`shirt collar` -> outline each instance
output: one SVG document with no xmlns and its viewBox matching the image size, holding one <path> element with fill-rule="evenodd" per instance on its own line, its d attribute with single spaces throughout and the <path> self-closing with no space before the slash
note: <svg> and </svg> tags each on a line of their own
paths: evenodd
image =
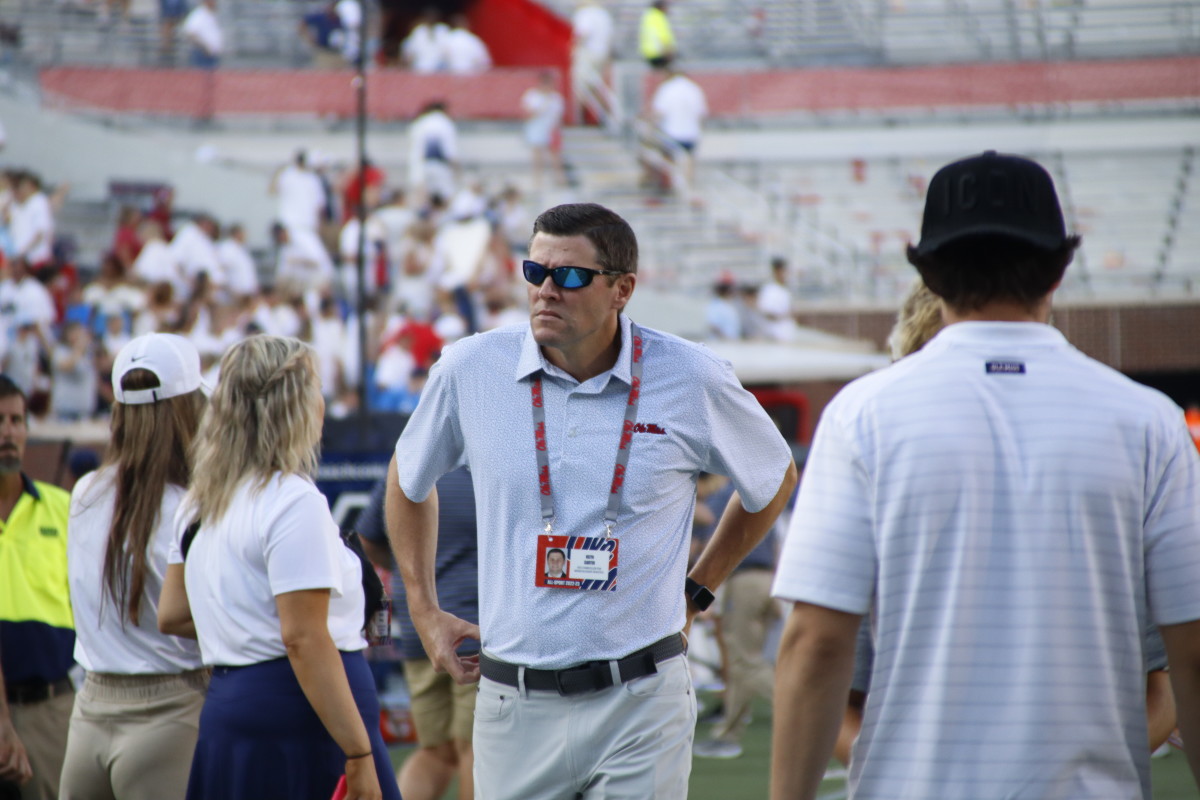
<svg viewBox="0 0 1200 800">
<path fill-rule="evenodd" d="M 28 477 L 23 471 L 20 475 L 22 481 L 23 491 L 31 495 L 35 501 L 40 501 L 41 496 L 33 480 Z"/>
<path fill-rule="evenodd" d="M 1048 324 L 1033 322 L 965 321 L 946 326 L 936 336 L 934 340 L 944 345 L 960 344 L 969 345 L 996 345 L 1000 344 L 1045 346 L 1064 345 L 1069 344 L 1060 330 Z"/>
<path fill-rule="evenodd" d="M 539 371 L 549 374 L 561 376 L 565 374 L 547 361 L 533 336 L 531 328 L 527 328 L 523 339 L 521 353 L 514 374 L 514 379 L 520 381 Z M 618 319 L 621 335 L 621 348 L 613 368 L 603 375 L 608 375 L 621 381 L 628 385 L 632 384 L 631 362 L 632 352 L 631 320 L 622 312 Z"/>
</svg>

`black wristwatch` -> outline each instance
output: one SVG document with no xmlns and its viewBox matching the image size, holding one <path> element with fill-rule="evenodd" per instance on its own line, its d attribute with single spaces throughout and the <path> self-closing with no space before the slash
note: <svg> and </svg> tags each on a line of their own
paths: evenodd
<svg viewBox="0 0 1200 800">
<path fill-rule="evenodd" d="M 707 587 L 700 584 L 688 576 L 685 580 L 685 595 L 690 598 L 697 608 L 701 611 L 707 610 L 711 605 L 715 598 L 714 594 Z"/>
</svg>

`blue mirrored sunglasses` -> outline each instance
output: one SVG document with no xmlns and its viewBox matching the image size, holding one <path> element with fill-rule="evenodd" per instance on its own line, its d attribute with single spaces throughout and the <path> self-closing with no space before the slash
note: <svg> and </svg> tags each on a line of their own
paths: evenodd
<svg viewBox="0 0 1200 800">
<path fill-rule="evenodd" d="M 538 286 L 542 285 L 548 274 L 556 286 L 567 289 L 584 288 L 591 284 L 596 275 L 619 275 L 624 273 L 619 271 L 603 270 L 572 266 L 564 266 L 549 268 L 537 262 L 529 260 L 523 260 L 523 271 L 525 279 L 530 283 Z"/>
</svg>

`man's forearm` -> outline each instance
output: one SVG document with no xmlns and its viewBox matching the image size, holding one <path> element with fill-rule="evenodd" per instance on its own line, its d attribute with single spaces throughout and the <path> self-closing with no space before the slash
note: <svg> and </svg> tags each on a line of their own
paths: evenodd
<svg viewBox="0 0 1200 800">
<path fill-rule="evenodd" d="M 798 602 L 786 621 L 776 665 L 771 777 L 771 800 L 804 800 L 815 797 L 833 751 L 849 694 L 854 658 L 854 642 L 860 620 L 859 616 Z"/>
<path fill-rule="evenodd" d="M 796 485 L 797 475 L 795 464 L 790 462 L 775 496 L 761 511 L 749 512 L 743 507 L 739 496 L 735 493 L 731 498 L 713 534 L 690 573 L 691 577 L 701 584 L 713 589 L 720 585 L 755 546 L 760 543 L 785 507 Z"/>
<path fill-rule="evenodd" d="M 439 607 L 436 589 L 435 569 L 437 541 L 438 497 L 435 488 L 423 502 L 415 503 L 409 499 L 399 485 L 396 465 L 394 457 L 389 467 L 385 508 L 389 542 L 404 582 L 410 613 L 415 617 L 425 612 L 435 610 Z"/>
<path fill-rule="evenodd" d="M 1195 781 L 1200 787 L 1200 620 L 1187 623 L 1160 627 L 1170 666 L 1171 685 L 1174 692 L 1178 726 L 1183 739 L 1185 753 Z"/>
</svg>

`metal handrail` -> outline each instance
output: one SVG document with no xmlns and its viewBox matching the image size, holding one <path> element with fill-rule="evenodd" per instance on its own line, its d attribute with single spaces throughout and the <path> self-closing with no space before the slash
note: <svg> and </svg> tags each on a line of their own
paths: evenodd
<svg viewBox="0 0 1200 800">
<path fill-rule="evenodd" d="M 690 159 L 691 155 L 684 151 L 654 123 L 642 116 L 633 121 L 634 144 L 639 161 L 662 171 L 670 176 L 673 188 L 683 202 L 690 203 L 692 199 L 692 187 L 687 175 L 687 170 L 682 166 L 681 159 Z M 669 157 L 667 153 L 674 153 L 678 158 Z"/>
</svg>

